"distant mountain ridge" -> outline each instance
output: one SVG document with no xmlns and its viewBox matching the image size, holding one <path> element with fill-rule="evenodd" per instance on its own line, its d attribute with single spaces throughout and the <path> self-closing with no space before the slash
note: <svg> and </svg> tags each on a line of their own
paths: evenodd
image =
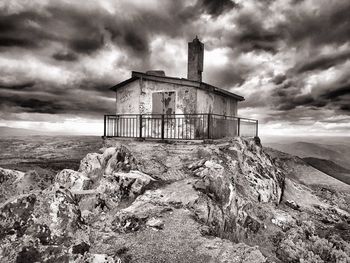
<svg viewBox="0 0 350 263">
<path fill-rule="evenodd" d="M 277 143 L 267 143 L 263 146 L 267 146 L 283 152 L 303 158 L 311 157 L 321 159 L 332 161 L 332 162 L 345 168 L 350 170 L 350 148 L 347 143 L 341 144 L 324 144 L 309 142 L 297 141 L 299 142 Z"/>
<path fill-rule="evenodd" d="M 350 185 L 350 170 L 343 167 L 331 161 L 323 159 L 311 157 L 307 157 L 302 159 L 311 166 L 335 178 L 341 181 Z"/>
</svg>

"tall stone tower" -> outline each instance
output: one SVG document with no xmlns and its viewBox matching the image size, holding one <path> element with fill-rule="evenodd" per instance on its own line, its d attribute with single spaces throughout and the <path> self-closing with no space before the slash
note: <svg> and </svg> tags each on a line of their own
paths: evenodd
<svg viewBox="0 0 350 263">
<path fill-rule="evenodd" d="M 201 82 L 202 80 L 203 65 L 204 53 L 204 45 L 203 43 L 199 41 L 198 37 L 196 35 L 196 37 L 193 41 L 188 43 L 188 70 L 187 79 Z"/>
</svg>

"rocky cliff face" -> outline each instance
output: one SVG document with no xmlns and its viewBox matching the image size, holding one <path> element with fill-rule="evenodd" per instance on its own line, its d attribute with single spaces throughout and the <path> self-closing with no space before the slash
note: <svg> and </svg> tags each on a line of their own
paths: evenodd
<svg viewBox="0 0 350 263">
<path fill-rule="evenodd" d="M 349 222 L 350 218 L 347 207 L 339 208 L 335 203 L 317 196 L 313 190 L 287 177 L 285 168 L 265 153 L 258 140 L 237 139 L 209 144 L 162 144 L 151 142 L 124 142 L 106 141 L 105 146 L 99 153 L 90 153 L 82 161 L 78 171 L 66 169 L 57 174 L 53 185 L 44 188 L 22 172 L 1 169 L 0 242 L 0 257 L 3 262 L 293 262 L 349 262 Z"/>
</svg>

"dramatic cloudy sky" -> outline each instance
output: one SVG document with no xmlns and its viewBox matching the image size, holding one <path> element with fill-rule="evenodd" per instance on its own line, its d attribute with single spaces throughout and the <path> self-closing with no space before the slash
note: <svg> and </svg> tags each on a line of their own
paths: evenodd
<svg viewBox="0 0 350 263">
<path fill-rule="evenodd" d="M 163 69 L 168 76 L 186 77 L 187 43 L 197 34 L 205 44 L 204 81 L 246 96 L 246 101 L 240 104 L 239 115 L 259 119 L 262 133 L 291 135 L 322 134 L 346 135 L 350 129 L 350 0 L 200 0 L 99 0 L 1 0 L 0 5 L 0 126 L 18 127 L 54 131 L 64 131 L 102 134 L 102 115 L 114 112 L 114 94 L 107 88 L 129 77 L 131 70 L 145 71 L 151 69 Z"/>
</svg>

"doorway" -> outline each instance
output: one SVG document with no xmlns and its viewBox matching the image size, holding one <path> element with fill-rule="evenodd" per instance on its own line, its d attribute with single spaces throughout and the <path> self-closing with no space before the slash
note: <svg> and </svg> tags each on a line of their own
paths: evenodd
<svg viewBox="0 0 350 263">
<path fill-rule="evenodd" d="M 154 92 L 152 95 L 152 113 L 155 114 L 164 114 L 168 115 L 175 114 L 175 92 Z"/>
</svg>

